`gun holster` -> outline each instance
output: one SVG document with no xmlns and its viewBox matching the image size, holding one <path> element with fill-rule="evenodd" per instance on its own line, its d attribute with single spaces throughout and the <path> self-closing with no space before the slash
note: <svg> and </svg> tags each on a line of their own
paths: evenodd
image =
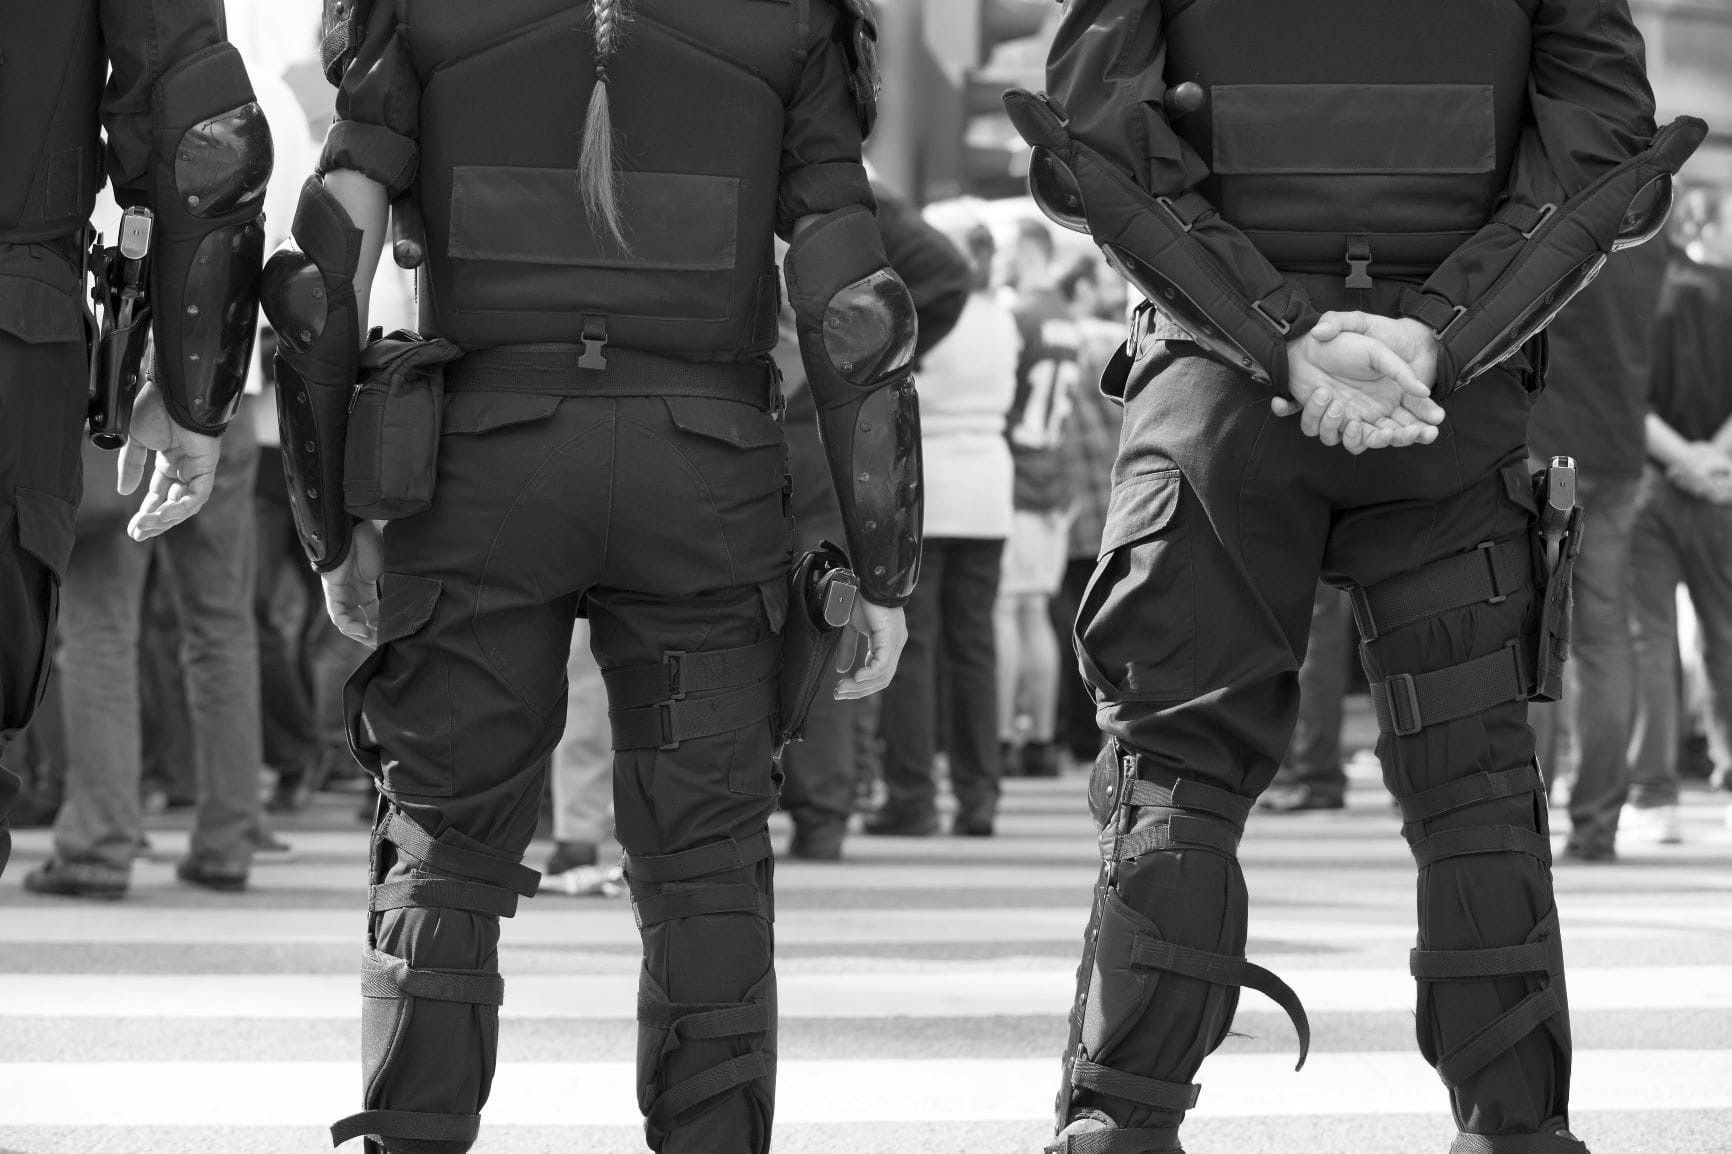
<svg viewBox="0 0 1732 1154">
<path fill-rule="evenodd" d="M 845 636 L 855 636 L 848 626 L 859 590 L 845 551 L 828 541 L 797 558 L 792 574 L 790 606 L 782 637 L 782 661 L 779 694 L 780 707 L 776 738 L 778 749 L 803 736 L 806 719 Z"/>
<path fill-rule="evenodd" d="M 344 509 L 362 519 L 385 520 L 415 515 L 432 507 L 443 402 L 443 366 L 461 355 L 461 349 L 447 340 L 423 338 L 404 329 L 371 339 L 360 357 L 361 381 L 350 404 L 344 462 Z"/>
<path fill-rule="evenodd" d="M 1563 672 L 1568 659 L 1571 629 L 1573 570 L 1581 548 L 1584 510 L 1578 503 L 1569 510 L 1553 559 L 1543 520 L 1535 524 L 1534 543 L 1535 555 L 1534 572 L 1543 576 L 1543 584 L 1539 590 L 1542 600 L 1537 631 L 1533 689 L 1529 699 L 1542 702 L 1555 702 L 1563 696 Z M 1536 489 L 1545 483 L 1546 469 L 1534 474 Z M 1542 495 L 1541 508 L 1545 507 Z"/>
</svg>

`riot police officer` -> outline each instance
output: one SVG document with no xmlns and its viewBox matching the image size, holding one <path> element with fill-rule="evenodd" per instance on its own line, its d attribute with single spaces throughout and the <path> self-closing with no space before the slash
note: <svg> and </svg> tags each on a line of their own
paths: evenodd
<svg viewBox="0 0 1732 1154">
<path fill-rule="evenodd" d="M 913 301 L 884 256 L 860 151 L 876 102 L 873 23 L 862 1 L 505 0 L 485 5 L 335 0 L 326 7 L 325 58 L 339 97 L 318 174 L 307 181 L 289 246 L 267 263 L 263 302 L 281 341 L 277 375 L 292 507 L 337 623 L 378 646 L 347 687 L 353 748 L 380 785 L 365 962 L 365 1110 L 335 1125 L 332 1136 L 403 1154 L 460 1154 L 474 1141 L 493 1074 L 500 1003 L 499 922 L 538 881 L 520 861 L 534 830 L 544 759 L 558 738 L 571 622 L 584 610 L 610 697 L 617 829 L 644 949 L 639 996 L 639 1098 L 651 1147 L 675 1153 L 767 1150 L 773 1113 L 775 1007 L 769 819 L 778 785 L 772 748 L 790 729 L 778 634 L 807 608 L 790 583 L 790 530 L 773 347 L 778 303 L 773 237 L 788 237 L 787 284 L 861 593 L 855 616 L 871 655 L 836 692 L 859 697 L 887 683 L 905 635 L 900 612 L 916 578 L 920 504 Z M 365 289 L 384 245 L 389 200 L 406 236 L 422 221 L 421 320 L 424 332 L 363 345 Z M 434 488 L 379 531 L 376 480 L 424 476 Z"/>
<path fill-rule="evenodd" d="M 1296 6 L 1249 0 L 1074 0 L 1049 55 L 1049 95 L 1007 93 L 1007 107 L 1034 151 L 1032 190 L 1052 218 L 1088 232 L 1148 300 L 1103 386 L 1124 399 L 1127 419 L 1100 558 L 1076 625 L 1077 652 L 1111 740 L 1090 786 L 1104 864 L 1086 937 L 1052 1150 L 1064 1154 L 1180 1151 L 1179 1123 L 1197 1100 L 1196 1071 L 1228 1032 L 1241 985 L 1260 989 L 1288 1009 L 1306 1046 L 1305 1016 L 1291 989 L 1245 958 L 1247 896 L 1236 852 L 1250 807 L 1272 778 L 1291 731 L 1313 590 L 1318 576 L 1351 592 L 1380 728 L 1379 754 L 1419 871 L 1417 1040 L 1447 1086 L 1458 1128 L 1454 1154 L 1568 1154 L 1586 1149 L 1568 1130 L 1570 1039 L 1544 791 L 1524 703 L 1555 691 L 1570 552 L 1581 523 L 1562 499 L 1556 535 L 1534 545 L 1541 512 L 1525 461 L 1525 423 L 1544 370 L 1543 327 L 1615 249 L 1649 238 L 1664 220 L 1673 175 L 1705 132 L 1689 118 L 1656 133 L 1640 39 L 1623 0 L 1327 0 Z"/>
<path fill-rule="evenodd" d="M 0 749 L 28 722 L 40 699 L 51 656 L 54 622 L 81 489 L 80 431 L 88 414 L 95 324 L 82 307 L 89 216 L 106 175 L 122 208 L 147 208 L 154 216 L 149 232 L 135 212 L 128 243 L 138 246 L 139 301 L 129 314 L 141 349 L 148 315 L 155 342 L 154 384 L 137 395 L 119 478 L 122 493 L 139 485 L 151 449 L 157 453 L 150 489 L 130 527 L 134 538 L 149 538 L 196 513 L 210 495 L 221 434 L 238 405 L 252 346 L 263 239 L 258 217 L 271 164 L 270 135 L 238 53 L 226 41 L 221 0 L 161 0 L 145 5 L 99 0 L 0 0 L 0 26 L 6 30 L 5 66 L 0 69 L 0 623 Z M 18 787 L 15 778 L 0 769 L 0 870 L 11 846 L 4 818 Z M 75 868 L 43 876 L 48 886 L 82 893 Z M 119 436 L 118 407 L 104 414 L 104 432 Z M 108 332 L 110 352 L 129 338 Z M 116 371 L 139 376 L 136 363 Z"/>
</svg>

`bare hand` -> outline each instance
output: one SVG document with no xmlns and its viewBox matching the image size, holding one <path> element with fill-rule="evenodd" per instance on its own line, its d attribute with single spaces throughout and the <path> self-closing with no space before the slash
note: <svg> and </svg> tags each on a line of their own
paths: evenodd
<svg viewBox="0 0 1732 1154">
<path fill-rule="evenodd" d="M 373 522 L 361 522 L 355 526 L 350 552 L 343 562 L 330 572 L 321 575 L 324 586 L 327 611 L 332 621 L 343 634 L 370 647 L 377 646 L 379 603 L 378 583 L 383 569 L 383 544 L 381 530 Z"/>
<path fill-rule="evenodd" d="M 1308 335 L 1288 344 L 1289 388 L 1293 400 L 1275 398 L 1271 408 L 1279 417 L 1300 413 L 1302 432 L 1329 445 L 1342 445 L 1352 452 L 1433 442 L 1445 411 L 1429 398 L 1429 388 L 1405 361 L 1375 338 L 1326 328 L 1324 340 Z"/>
<path fill-rule="evenodd" d="M 903 609 L 883 607 L 861 597 L 856 599 L 851 628 L 866 636 L 868 648 L 867 660 L 849 676 L 840 681 L 834 695 L 837 700 L 858 700 L 887 688 L 893 678 L 908 635 Z"/>
<path fill-rule="evenodd" d="M 1413 318 L 1394 318 L 1363 312 L 1331 312 L 1324 313 L 1309 335 L 1321 342 L 1331 342 L 1339 333 L 1357 333 L 1379 341 L 1408 364 L 1429 393 L 1436 383 L 1438 342 L 1436 335 L 1427 325 Z"/>
<path fill-rule="evenodd" d="M 194 516 L 211 496 L 220 454 L 220 438 L 185 430 L 170 418 L 155 380 L 147 379 L 134 404 L 129 438 L 117 461 L 117 492 L 126 496 L 138 489 L 152 450 L 156 453 L 155 466 L 146 497 L 127 528 L 134 541 L 145 541 Z"/>
<path fill-rule="evenodd" d="M 1691 445 L 1688 453 L 1667 470 L 1667 480 L 1690 495 L 1718 504 L 1732 503 L 1732 458 L 1723 454 L 1711 444 L 1698 442 Z"/>
</svg>

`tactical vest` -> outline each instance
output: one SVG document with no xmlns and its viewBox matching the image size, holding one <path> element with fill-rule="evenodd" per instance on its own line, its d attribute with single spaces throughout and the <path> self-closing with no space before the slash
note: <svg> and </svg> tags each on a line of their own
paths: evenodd
<svg viewBox="0 0 1732 1154">
<path fill-rule="evenodd" d="M 794 90 L 806 37 L 807 0 L 631 0 L 622 39 L 608 63 L 618 185 L 629 249 L 616 248 L 587 218 L 579 188 L 580 143 L 595 76 L 589 3 L 566 0 L 499 0 L 475 5 L 408 0 L 403 9 L 417 73 L 421 79 L 419 196 L 430 246 L 421 286 L 423 328 L 468 348 L 546 342 L 573 344 L 604 332 L 608 344 L 696 360 L 745 361 L 775 344 L 779 298 L 773 244 L 786 101 Z"/>
<path fill-rule="evenodd" d="M 98 107 L 106 71 L 96 0 L 0 0 L 0 244 L 40 241 L 73 234 L 89 219 L 102 178 Z"/>
<path fill-rule="evenodd" d="M 1212 174 L 1198 189 L 1278 267 L 1289 271 L 1423 277 L 1488 221 L 1504 185 L 1526 113 L 1533 0 L 1195 0 L 1168 4 L 1166 84 L 1195 81 L 1206 90 L 1206 103 L 1195 112 L 1169 112 L 1175 130 L 1209 164 Z"/>
</svg>

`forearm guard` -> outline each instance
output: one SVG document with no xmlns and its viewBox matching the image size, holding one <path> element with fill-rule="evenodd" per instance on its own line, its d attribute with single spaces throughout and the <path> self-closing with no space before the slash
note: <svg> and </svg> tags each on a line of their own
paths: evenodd
<svg viewBox="0 0 1732 1154">
<path fill-rule="evenodd" d="M 1488 291 L 1471 300 L 1457 300 L 1439 290 L 1435 277 L 1420 289 L 1404 292 L 1400 311 L 1429 325 L 1439 338 L 1437 381 L 1431 395 L 1438 400 L 1503 361 L 1541 330 L 1597 274 L 1611 252 L 1646 242 L 1662 228 L 1672 201 L 1671 179 L 1702 141 L 1707 126 L 1697 118 L 1680 117 L 1657 134 L 1648 149 L 1615 168 L 1563 204 L 1533 206 L 1511 201 L 1498 210 L 1487 230 L 1507 236 L 1518 248 Z"/>
<path fill-rule="evenodd" d="M 164 75 L 154 96 L 158 146 L 152 174 L 152 205 L 157 221 L 151 284 L 157 356 L 155 373 L 169 413 L 178 425 L 200 433 L 219 435 L 234 415 L 248 375 L 256 329 L 263 246 L 262 200 L 274 161 L 270 133 L 237 51 L 225 42 L 188 58 Z"/>
<path fill-rule="evenodd" d="M 1029 180 L 1034 201 L 1054 223 L 1092 236 L 1109 262 L 1156 307 L 1185 329 L 1205 354 L 1285 394 L 1287 344 L 1313 327 L 1320 315 L 1301 291 L 1286 281 L 1241 232 L 1223 220 L 1206 199 L 1192 192 L 1173 197 L 1151 195 L 1100 153 L 1070 136 L 1065 121 L 1046 96 L 1014 89 L 1003 98 L 1012 123 L 1034 149 Z"/>
<path fill-rule="evenodd" d="M 343 470 L 349 405 L 359 372 L 360 321 L 353 283 L 364 236 L 319 176 L 307 179 L 288 240 L 265 265 L 262 294 L 264 310 L 279 340 L 275 363 L 282 450 L 290 500 L 301 543 L 316 570 L 328 573 L 348 556 L 354 519 L 344 508 Z"/>
<path fill-rule="evenodd" d="M 786 256 L 785 270 L 801 351 L 861 593 L 879 605 L 901 606 L 911 594 L 918 575 L 923 505 L 919 412 L 911 365 L 918 332 L 913 302 L 903 282 L 889 266 L 874 218 L 865 207 L 851 207 L 826 215 L 797 233 Z"/>
</svg>

